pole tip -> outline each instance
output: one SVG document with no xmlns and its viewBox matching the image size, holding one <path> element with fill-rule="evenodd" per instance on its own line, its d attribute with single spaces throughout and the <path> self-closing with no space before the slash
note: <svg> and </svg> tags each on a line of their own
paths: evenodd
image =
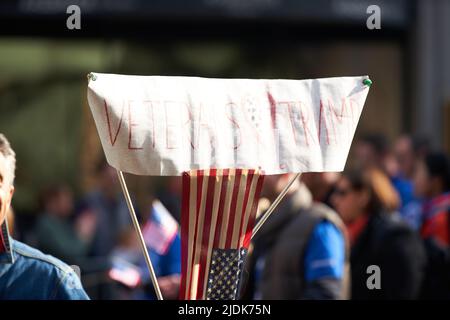
<svg viewBox="0 0 450 320">
<path fill-rule="evenodd" d="M 372 85 L 372 81 L 368 78 L 367 78 L 363 80 L 363 84 L 369 87 Z"/>
</svg>

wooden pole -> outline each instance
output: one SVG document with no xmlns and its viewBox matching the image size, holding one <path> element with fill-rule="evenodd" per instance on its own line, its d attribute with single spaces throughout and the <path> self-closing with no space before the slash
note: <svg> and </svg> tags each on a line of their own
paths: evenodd
<svg viewBox="0 0 450 320">
<path fill-rule="evenodd" d="M 278 196 L 263 215 L 258 221 L 253 230 L 252 236 L 251 239 L 252 239 L 272 213 L 287 193 L 294 182 L 300 177 L 301 173 L 296 173 L 287 184 Z"/>
<path fill-rule="evenodd" d="M 139 225 L 133 205 L 128 191 L 124 177 L 122 171 L 117 170 L 119 180 L 129 211 L 134 227 L 138 236 L 139 244 L 140 242 L 141 249 L 144 255 L 150 275 L 158 300 L 163 300 L 163 298 L 157 280 L 151 260 L 149 256 L 147 248 Z"/>
</svg>

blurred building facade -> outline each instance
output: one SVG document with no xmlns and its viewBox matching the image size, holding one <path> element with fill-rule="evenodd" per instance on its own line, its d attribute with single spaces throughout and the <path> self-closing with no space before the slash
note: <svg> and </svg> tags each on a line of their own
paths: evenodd
<svg viewBox="0 0 450 320">
<path fill-rule="evenodd" d="M 89 71 L 149 75 L 176 75 L 216 77 L 275 78 L 303 79 L 338 76 L 369 75 L 374 82 L 356 134 L 379 131 L 392 138 L 403 132 L 425 133 L 431 137 L 434 144 L 450 149 L 450 24 L 450 0 L 391 0 L 377 1 L 355 0 L 326 0 L 306 1 L 284 0 L 208 0 L 172 1 L 116 0 L 62 1 L 4 0 L 0 4 L 0 130 L 8 135 L 18 155 L 17 190 L 15 205 L 19 212 L 30 210 L 35 204 L 36 189 L 57 179 L 68 181 L 81 193 L 94 185 L 95 164 L 102 155 L 99 141 L 86 100 L 86 76 Z M 67 30 L 66 25 L 66 7 L 77 3 L 81 9 L 81 30 Z M 366 25 L 368 6 L 373 4 L 381 7 L 381 29 L 369 30 Z"/>
</svg>

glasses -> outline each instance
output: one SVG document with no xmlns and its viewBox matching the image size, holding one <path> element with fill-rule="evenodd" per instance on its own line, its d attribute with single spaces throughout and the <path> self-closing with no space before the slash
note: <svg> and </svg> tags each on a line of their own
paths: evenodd
<svg viewBox="0 0 450 320">
<path fill-rule="evenodd" d="M 351 192 L 351 189 L 349 188 L 336 188 L 333 193 L 337 196 L 341 197 L 345 197 L 347 195 Z"/>
</svg>

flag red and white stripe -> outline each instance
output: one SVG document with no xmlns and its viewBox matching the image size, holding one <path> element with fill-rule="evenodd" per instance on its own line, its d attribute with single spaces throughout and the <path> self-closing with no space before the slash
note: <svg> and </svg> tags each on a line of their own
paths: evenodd
<svg viewBox="0 0 450 320">
<path fill-rule="evenodd" d="M 183 173 L 183 188 L 181 234 L 182 244 L 182 275 L 180 293 L 180 299 L 205 299 L 208 288 L 208 279 L 210 271 L 213 250 L 220 249 L 234 249 L 239 250 L 248 248 L 255 220 L 257 205 L 264 177 L 259 170 L 247 169 L 209 169 L 207 170 L 194 170 Z"/>
<path fill-rule="evenodd" d="M 171 214 L 159 200 L 154 200 L 152 205 L 150 218 L 144 226 L 142 232 L 146 245 L 160 255 L 166 255 L 178 232 L 179 228 L 177 221 L 173 218 Z"/>
</svg>

